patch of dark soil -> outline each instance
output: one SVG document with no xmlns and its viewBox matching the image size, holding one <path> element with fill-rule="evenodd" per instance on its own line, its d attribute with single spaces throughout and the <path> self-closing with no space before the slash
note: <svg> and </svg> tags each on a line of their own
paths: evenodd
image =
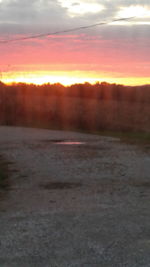
<svg viewBox="0 0 150 267">
<path fill-rule="evenodd" d="M 50 182 L 48 183 L 39 185 L 44 189 L 49 190 L 54 190 L 59 189 L 57 190 L 68 189 L 73 189 L 79 187 L 83 186 L 82 185 L 81 183 L 77 183 L 63 182 Z"/>
</svg>

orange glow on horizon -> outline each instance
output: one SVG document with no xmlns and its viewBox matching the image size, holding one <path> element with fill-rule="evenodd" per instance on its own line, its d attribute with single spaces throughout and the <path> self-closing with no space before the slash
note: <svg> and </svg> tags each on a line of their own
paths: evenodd
<svg viewBox="0 0 150 267">
<path fill-rule="evenodd" d="M 31 84 L 35 84 L 40 85 L 48 83 L 54 84 L 55 83 L 60 83 L 66 86 L 69 85 L 77 83 L 83 83 L 88 82 L 92 84 L 105 81 L 109 83 L 112 83 L 128 85 L 139 85 L 150 84 L 150 78 L 148 77 L 121 77 L 119 76 L 118 78 L 116 74 L 114 77 L 112 73 L 102 73 L 94 71 L 35 71 L 31 72 L 23 71 L 18 71 L 16 72 L 5 72 L 1 74 L 0 80 L 6 84 L 10 84 L 15 82 L 17 83 L 21 82 Z"/>
</svg>

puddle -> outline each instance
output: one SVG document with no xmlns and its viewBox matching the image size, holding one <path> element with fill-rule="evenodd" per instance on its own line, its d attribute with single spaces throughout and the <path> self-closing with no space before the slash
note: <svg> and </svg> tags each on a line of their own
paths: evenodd
<svg viewBox="0 0 150 267">
<path fill-rule="evenodd" d="M 81 145 L 85 144 L 85 142 L 73 141 L 58 141 L 60 142 L 55 142 L 55 144 L 64 145 Z"/>
<path fill-rule="evenodd" d="M 46 184 L 42 184 L 41 187 L 44 189 L 48 190 L 52 190 L 59 189 L 59 190 L 64 189 L 71 189 L 79 187 L 83 184 L 79 183 L 76 183 L 62 182 L 50 182 Z"/>
<path fill-rule="evenodd" d="M 55 140 L 44 140 L 45 143 L 49 143 L 61 145 L 83 145 L 86 143 L 81 141 L 67 140 L 63 140 L 57 139 Z"/>
</svg>

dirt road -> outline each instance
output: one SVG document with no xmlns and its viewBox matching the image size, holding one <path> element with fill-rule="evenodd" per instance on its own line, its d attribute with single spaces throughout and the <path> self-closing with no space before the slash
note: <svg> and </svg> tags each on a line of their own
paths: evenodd
<svg viewBox="0 0 150 267">
<path fill-rule="evenodd" d="M 105 266 L 118 267 L 150 267 L 150 150 L 148 146 L 142 148 L 134 145 L 124 144 L 118 139 L 93 135 L 65 132 L 14 127 L 0 127 L 0 152 L 10 163 L 9 168 L 11 169 L 10 188 L 0 199 L 0 266 L 5 267 L 85 267 Z"/>
</svg>

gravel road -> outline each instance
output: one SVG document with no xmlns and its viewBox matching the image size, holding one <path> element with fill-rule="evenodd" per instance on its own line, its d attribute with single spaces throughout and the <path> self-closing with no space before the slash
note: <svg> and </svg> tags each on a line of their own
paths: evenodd
<svg viewBox="0 0 150 267">
<path fill-rule="evenodd" d="M 150 165 L 150 147 L 146 145 L 142 147 L 121 143 L 119 139 L 115 138 L 69 132 L 45 130 L 16 127 L 4 127 L 0 126 L 0 154 L 10 162 L 9 166 L 11 173 L 9 190 L 1 194 L 0 201 L 0 267 L 105 267 L 150 267 Z"/>
</svg>

